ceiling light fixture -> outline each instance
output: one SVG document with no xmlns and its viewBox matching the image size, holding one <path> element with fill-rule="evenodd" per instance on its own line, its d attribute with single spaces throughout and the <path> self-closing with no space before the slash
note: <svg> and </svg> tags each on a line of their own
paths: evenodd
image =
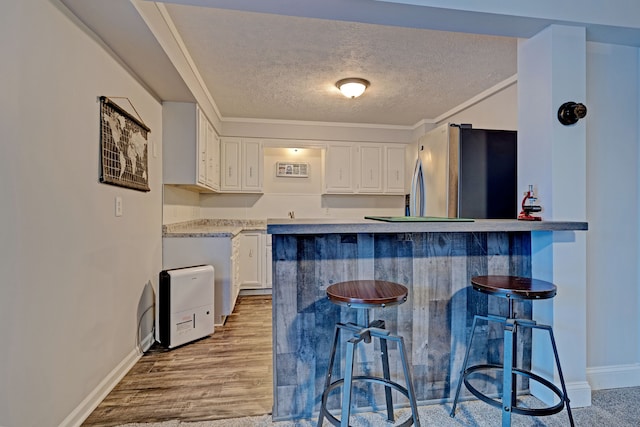
<svg viewBox="0 0 640 427">
<path fill-rule="evenodd" d="M 346 78 L 336 82 L 336 86 L 341 92 L 344 96 L 352 99 L 361 96 L 364 92 L 369 86 L 370 82 L 364 79 L 360 78 Z"/>
</svg>

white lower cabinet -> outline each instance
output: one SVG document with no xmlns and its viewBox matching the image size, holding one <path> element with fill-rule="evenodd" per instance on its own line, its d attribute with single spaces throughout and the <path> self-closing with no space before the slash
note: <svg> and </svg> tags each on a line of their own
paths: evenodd
<svg viewBox="0 0 640 427">
<path fill-rule="evenodd" d="M 272 234 L 266 234 L 265 237 L 266 244 L 265 249 L 266 247 L 265 254 L 265 284 L 267 288 L 272 288 L 272 263 L 273 265 L 272 258 Z"/>
<path fill-rule="evenodd" d="M 239 257 L 240 235 L 233 238 L 229 237 L 163 237 L 163 269 L 170 269 L 187 267 L 199 265 L 212 265 L 214 269 L 215 290 L 214 295 L 214 318 L 216 325 L 222 325 L 226 317 L 232 313 L 240 290 L 240 266 Z"/>
<path fill-rule="evenodd" d="M 240 282 L 241 290 L 256 290 L 269 289 L 272 287 L 271 272 L 271 236 L 259 231 L 248 231 L 240 233 L 239 238 L 239 252 L 238 263 L 240 266 Z"/>
<path fill-rule="evenodd" d="M 256 289 L 264 287 L 263 275 L 262 271 L 263 263 L 263 233 L 259 232 L 242 232 L 239 236 L 239 255 L 238 259 L 240 267 L 240 285 L 241 289 Z"/>
</svg>

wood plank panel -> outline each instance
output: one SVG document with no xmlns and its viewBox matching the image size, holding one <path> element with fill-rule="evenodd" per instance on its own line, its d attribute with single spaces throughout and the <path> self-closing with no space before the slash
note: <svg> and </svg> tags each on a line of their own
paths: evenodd
<svg viewBox="0 0 640 427">
<path fill-rule="evenodd" d="M 390 331 L 403 335 L 407 347 L 418 401 L 450 398 L 455 390 L 474 315 L 487 313 L 506 314 L 506 301 L 473 291 L 469 285 L 471 276 L 486 274 L 530 274 L 530 232 L 503 232 L 439 233 L 328 234 L 308 235 L 273 235 L 274 246 L 295 244 L 298 265 L 297 274 L 291 274 L 290 257 L 286 263 L 274 256 L 274 269 L 277 279 L 274 285 L 274 315 L 276 328 L 285 328 L 287 332 L 276 330 L 276 340 L 285 339 L 286 343 L 276 345 L 275 365 L 286 364 L 288 370 L 279 371 L 274 385 L 275 401 L 274 419 L 312 418 L 317 413 L 327 367 L 335 322 L 356 322 L 355 310 L 335 305 L 326 300 L 325 290 L 329 284 L 356 279 L 379 279 L 401 283 L 409 288 L 409 297 L 406 303 L 396 307 L 372 310 L 374 318 L 382 318 Z M 471 359 L 473 363 L 482 363 L 499 358 L 502 354 L 500 326 L 483 324 L 478 326 Z M 358 373 L 381 375 L 381 366 L 375 351 L 379 345 L 375 343 L 360 352 L 355 366 Z M 392 376 L 402 382 L 402 373 L 396 349 L 390 346 Z M 524 350 L 519 357 L 526 366 L 530 357 L 530 336 L 522 333 L 519 339 Z M 279 301 L 277 296 L 296 288 L 298 310 L 291 318 L 290 297 Z M 531 317 L 530 303 L 517 305 L 520 317 Z M 372 405 L 371 398 L 358 393 L 355 402 L 362 407 Z M 340 338 L 342 356 L 347 337 Z M 338 367 L 333 376 L 342 374 Z"/>
</svg>

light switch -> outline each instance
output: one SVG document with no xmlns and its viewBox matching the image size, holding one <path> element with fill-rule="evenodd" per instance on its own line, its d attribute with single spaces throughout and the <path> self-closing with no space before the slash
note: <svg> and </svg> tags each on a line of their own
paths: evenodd
<svg viewBox="0 0 640 427">
<path fill-rule="evenodd" d="M 154 158 L 157 158 L 157 148 L 155 140 L 156 139 L 150 138 L 150 142 L 152 150 L 152 154 Z"/>
<path fill-rule="evenodd" d="M 123 215 L 123 204 L 122 197 L 120 196 L 116 196 L 115 199 L 115 216 L 118 217 L 119 217 Z"/>
</svg>

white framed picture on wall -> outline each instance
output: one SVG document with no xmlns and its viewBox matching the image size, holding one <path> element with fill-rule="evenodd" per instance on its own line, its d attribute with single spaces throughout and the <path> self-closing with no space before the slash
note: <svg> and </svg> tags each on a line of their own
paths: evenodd
<svg viewBox="0 0 640 427">
<path fill-rule="evenodd" d="M 298 177 L 305 178 L 309 176 L 309 163 L 299 162 L 276 162 L 276 177 Z"/>
</svg>

